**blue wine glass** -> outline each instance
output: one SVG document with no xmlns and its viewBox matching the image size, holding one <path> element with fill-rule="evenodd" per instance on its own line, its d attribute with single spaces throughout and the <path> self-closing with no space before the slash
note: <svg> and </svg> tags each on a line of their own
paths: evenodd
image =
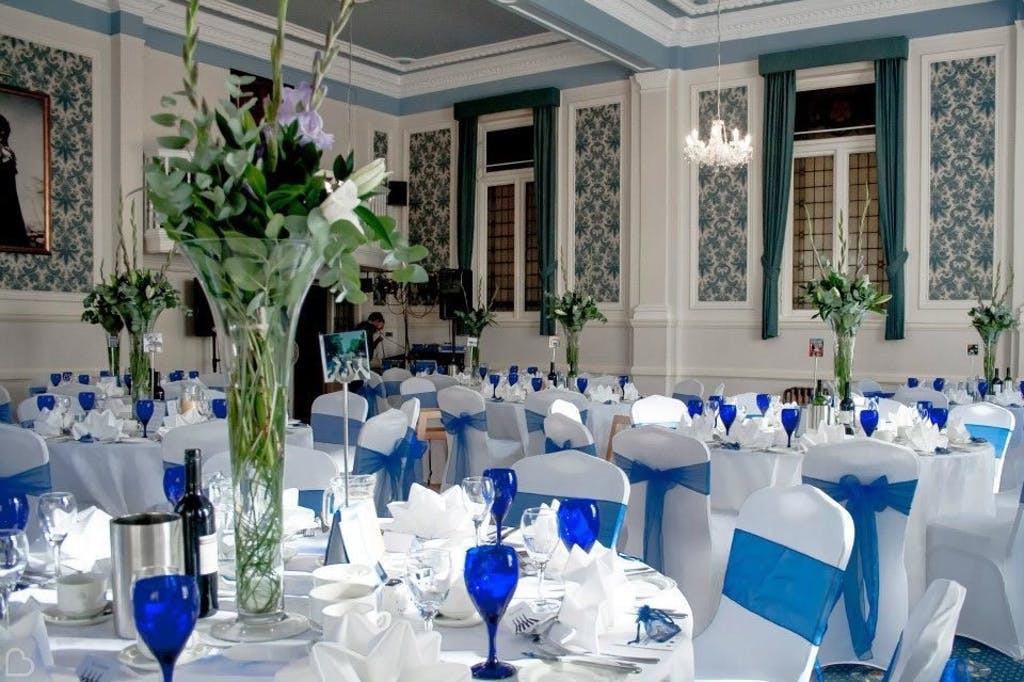
<svg viewBox="0 0 1024 682">
<path fill-rule="evenodd" d="M 189 378 L 194 380 L 198 380 L 200 374 L 198 370 L 191 370 L 187 373 Z"/>
<path fill-rule="evenodd" d="M 527 374 L 531 376 L 533 376 L 538 374 L 538 367 L 536 366 L 531 366 L 527 367 Z"/>
<path fill-rule="evenodd" d="M 178 501 L 182 498 L 185 492 L 185 469 L 184 465 L 177 465 L 167 467 L 164 472 L 163 479 L 163 488 L 166 498 L 173 508 L 177 506 Z"/>
<path fill-rule="evenodd" d="M 477 370 L 480 377 L 481 381 L 485 379 L 487 375 L 488 371 L 488 365 L 480 365 Z"/>
<path fill-rule="evenodd" d="M 875 409 L 865 409 L 860 412 L 859 418 L 861 425 L 867 437 L 871 437 L 877 427 L 879 420 L 879 412 Z"/>
<path fill-rule="evenodd" d="M 143 425 L 143 437 L 148 438 L 148 424 L 154 413 L 154 401 L 147 399 L 141 399 L 136 401 L 136 415 Z"/>
<path fill-rule="evenodd" d="M 99 372 L 99 376 L 102 380 L 102 378 L 107 378 L 111 377 L 111 372 L 108 370 L 102 370 Z"/>
<path fill-rule="evenodd" d="M 48 410 L 53 411 L 56 405 L 56 396 L 52 394 L 39 394 L 36 399 L 38 411 L 41 411 L 45 409 Z"/>
<path fill-rule="evenodd" d="M 499 384 L 501 379 L 501 375 L 496 373 L 489 374 L 489 382 L 492 387 L 492 399 L 496 398 L 496 389 Z"/>
<path fill-rule="evenodd" d="M 933 386 L 934 390 L 941 392 L 943 391 L 946 382 L 945 378 L 941 377 L 936 377 L 933 381 Z"/>
<path fill-rule="evenodd" d="M 509 366 L 508 370 L 508 374 L 518 374 L 519 372 L 519 365 L 515 364 L 513 364 Z"/>
<path fill-rule="evenodd" d="M 558 514 L 558 535 L 569 552 L 575 544 L 588 553 L 596 542 L 600 526 L 599 512 L 596 502 L 590 499 L 578 498 L 561 499 Z"/>
<path fill-rule="evenodd" d="M 781 410 L 780 417 L 781 422 L 787 434 L 787 447 L 792 448 L 792 435 L 798 426 L 800 417 L 800 410 L 797 408 L 785 408 Z"/>
<path fill-rule="evenodd" d="M 724 403 L 719 406 L 719 414 L 725 427 L 727 437 L 736 418 L 737 414 L 737 406 L 734 404 L 728 404 Z"/>
<path fill-rule="evenodd" d="M 502 533 L 502 521 L 512 503 L 517 491 L 517 477 L 514 470 L 506 468 L 493 468 L 484 470 L 483 475 L 491 479 L 494 485 L 494 500 L 491 507 L 491 513 L 496 525 L 497 533 L 497 544 L 501 545 Z"/>
<path fill-rule="evenodd" d="M 931 401 L 921 400 L 916 403 L 917 412 L 921 419 L 925 419 L 928 418 L 929 410 L 931 409 L 932 405 Z"/>
<path fill-rule="evenodd" d="M 62 372 L 62 381 L 65 383 L 71 383 L 74 376 L 74 372 L 70 370 L 66 370 Z"/>
<path fill-rule="evenodd" d="M 216 398 L 211 401 L 211 408 L 215 417 L 219 419 L 224 419 L 227 415 L 227 401 L 223 398 Z"/>
<path fill-rule="evenodd" d="M 586 390 L 589 383 L 587 377 L 580 376 L 576 378 L 576 383 L 578 391 L 582 394 L 584 394 Z"/>
<path fill-rule="evenodd" d="M 132 377 L 130 373 L 125 373 L 122 378 L 124 387 L 130 392 L 132 387 Z"/>
<path fill-rule="evenodd" d="M 78 393 L 78 400 L 80 405 L 84 411 L 88 412 L 94 409 L 96 400 L 96 396 L 95 392 L 89 391 L 82 391 Z"/>
<path fill-rule="evenodd" d="M 84 385 L 89 385 L 91 379 L 88 374 L 78 374 L 78 383 Z"/>
<path fill-rule="evenodd" d="M 987 394 L 988 390 L 988 382 L 984 380 L 977 381 L 977 386 L 979 399 L 983 400 Z"/>
<path fill-rule="evenodd" d="M 467 549 L 464 567 L 464 579 L 468 593 L 486 625 L 488 634 L 488 655 L 487 660 L 471 667 L 473 678 L 490 680 L 510 678 L 516 674 L 516 667 L 498 660 L 495 641 L 498 625 L 517 587 L 519 574 L 519 563 L 517 553 L 512 547 L 499 545 L 483 545 Z"/>
<path fill-rule="evenodd" d="M 697 398 L 694 398 L 687 400 L 687 407 L 690 418 L 703 414 L 704 404 L 702 400 Z"/>
<path fill-rule="evenodd" d="M 16 528 L 20 530 L 24 530 L 27 524 L 29 518 L 30 510 L 27 496 L 23 493 L 9 493 L 11 494 L 0 495 L 0 528 Z"/>
<path fill-rule="evenodd" d="M 945 428 L 948 418 L 948 408 L 942 407 L 931 407 L 929 410 L 929 419 L 940 430 Z"/>
<path fill-rule="evenodd" d="M 624 391 L 625 386 L 629 381 L 629 375 L 618 375 L 618 382 L 620 389 Z"/>
<path fill-rule="evenodd" d="M 184 379 L 184 370 L 176 369 L 178 370 L 173 370 L 169 373 L 168 380 L 172 382 L 180 381 Z"/>
<path fill-rule="evenodd" d="M 56 387 L 60 384 L 61 380 L 61 373 L 57 372 L 50 373 L 50 380 L 53 386 Z"/>
<path fill-rule="evenodd" d="M 543 379 L 538 376 L 534 376 L 531 380 L 531 387 L 533 388 L 534 392 L 538 392 L 542 390 L 543 384 Z"/>
<path fill-rule="evenodd" d="M 907 386 L 910 388 L 915 388 L 919 386 L 919 379 L 916 377 L 907 377 Z"/>
<path fill-rule="evenodd" d="M 510 372 L 507 378 L 509 386 L 513 386 L 516 385 L 519 379 L 519 374 L 516 372 Z"/>
<path fill-rule="evenodd" d="M 756 396 L 756 404 L 762 415 L 766 413 L 770 406 L 771 402 L 771 398 L 770 394 L 762 393 L 758 393 Z"/>
<path fill-rule="evenodd" d="M 162 575 L 142 578 L 135 582 L 132 593 L 133 609 L 136 628 L 140 636 L 158 661 L 163 675 L 164 682 L 172 682 L 174 665 L 189 639 L 195 626 L 199 610 L 199 596 L 195 577 L 183 575 Z"/>
</svg>

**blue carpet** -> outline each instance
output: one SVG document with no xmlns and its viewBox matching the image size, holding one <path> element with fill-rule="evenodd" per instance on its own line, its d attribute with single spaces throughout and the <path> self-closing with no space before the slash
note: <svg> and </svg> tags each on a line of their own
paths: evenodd
<svg viewBox="0 0 1024 682">
<path fill-rule="evenodd" d="M 1024 663 L 1018 662 L 984 645 L 963 637 L 955 637 L 952 655 L 967 660 L 972 680 L 983 680 L 987 682 L 1024 682 Z M 832 665 L 824 669 L 825 682 L 878 682 L 882 679 L 883 671 L 866 666 L 856 665 Z"/>
</svg>

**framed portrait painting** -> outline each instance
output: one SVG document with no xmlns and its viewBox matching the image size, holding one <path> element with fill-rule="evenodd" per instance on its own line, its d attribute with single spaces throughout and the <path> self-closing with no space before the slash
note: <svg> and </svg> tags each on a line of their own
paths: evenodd
<svg viewBox="0 0 1024 682">
<path fill-rule="evenodd" d="M 50 127 L 50 98 L 47 94 L 0 84 L 0 251 L 49 254 L 51 245 Z"/>
</svg>

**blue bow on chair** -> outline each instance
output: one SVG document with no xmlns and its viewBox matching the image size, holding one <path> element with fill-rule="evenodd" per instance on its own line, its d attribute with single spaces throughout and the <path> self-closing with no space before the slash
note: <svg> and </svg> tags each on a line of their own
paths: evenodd
<svg viewBox="0 0 1024 682">
<path fill-rule="evenodd" d="M 482 411 L 474 414 L 463 412 L 458 416 L 442 411 L 441 416 L 443 425 L 446 431 L 455 437 L 455 445 L 454 452 L 450 453 L 454 460 L 453 477 L 449 482 L 457 485 L 461 483 L 462 479 L 470 475 L 468 446 L 466 442 L 466 432 L 469 427 L 486 433 L 487 427 L 486 411 Z"/>
<path fill-rule="evenodd" d="M 386 397 L 383 383 L 376 386 L 371 386 L 368 381 L 364 381 L 358 392 L 367 402 L 368 406 L 367 418 L 378 415 L 377 397 Z"/>
<path fill-rule="evenodd" d="M 436 391 L 429 391 L 420 393 L 406 394 L 402 395 L 403 401 L 415 398 L 419 399 L 421 408 L 438 408 L 437 395 Z"/>
<path fill-rule="evenodd" d="M 525 418 L 528 432 L 543 431 L 545 415 L 528 409 L 525 409 Z"/>
<path fill-rule="evenodd" d="M 385 397 L 389 397 L 395 395 L 400 395 L 400 386 L 402 382 L 401 380 L 384 380 L 381 385 L 384 387 Z"/>
<path fill-rule="evenodd" d="M 879 583 L 879 554 L 876 515 L 889 507 L 905 515 L 909 515 L 917 484 L 917 479 L 889 484 L 887 476 L 880 476 L 869 484 L 862 484 L 857 476 L 847 473 L 841 477 L 838 483 L 807 477 L 802 481 L 820 489 L 838 502 L 845 502 L 845 507 L 853 519 L 855 535 L 851 556 L 843 580 L 844 603 L 854 651 L 863 660 L 872 658 L 871 647 L 874 639 L 878 617 Z M 865 615 L 863 607 L 865 603 L 869 612 Z"/>
<path fill-rule="evenodd" d="M 313 413 L 310 420 L 314 436 L 314 441 L 322 443 L 330 443 L 340 445 L 344 445 L 344 417 L 336 415 L 317 413 Z M 349 416 L 348 423 L 350 445 L 357 443 L 364 422 Z"/>
<path fill-rule="evenodd" d="M 5 497 L 21 494 L 28 496 L 39 496 L 52 490 L 50 464 L 47 463 L 8 477 L 0 477 L 0 495 Z"/>
<path fill-rule="evenodd" d="M 663 518 L 666 493 L 676 486 L 682 486 L 701 494 L 708 495 L 710 491 L 711 462 L 702 462 L 690 465 L 663 470 L 658 470 L 615 453 L 614 461 L 626 474 L 631 484 L 647 482 L 644 527 L 644 562 L 661 573 L 663 569 Z"/>
<path fill-rule="evenodd" d="M 0 423 L 14 424 L 13 417 L 10 402 L 6 403 L 0 404 Z"/>
<path fill-rule="evenodd" d="M 980 438 L 988 441 L 993 445 L 995 458 L 998 459 L 1003 457 L 1007 442 L 1011 435 L 1011 431 L 1005 428 L 987 425 L 973 424 L 964 424 L 964 426 L 972 438 Z"/>
<path fill-rule="evenodd" d="M 386 474 L 378 478 L 378 483 L 375 494 L 375 503 L 378 517 L 390 517 L 387 506 L 388 502 L 399 499 L 401 495 L 401 479 L 403 468 L 403 461 L 397 447 L 392 453 L 387 454 L 359 445 L 356 448 L 353 474 L 374 474 L 382 470 Z"/>
<path fill-rule="evenodd" d="M 559 443 L 547 437 L 545 439 L 545 454 L 549 454 L 566 450 L 577 450 L 596 457 L 596 447 L 594 443 L 587 444 L 575 445 L 569 440 Z"/>
<path fill-rule="evenodd" d="M 429 444 L 418 439 L 415 429 L 409 427 L 405 436 L 398 446 L 398 453 L 405 461 L 401 486 L 402 492 L 401 500 L 407 500 L 413 483 L 423 480 L 422 465 L 422 458 L 426 452 Z"/>
</svg>

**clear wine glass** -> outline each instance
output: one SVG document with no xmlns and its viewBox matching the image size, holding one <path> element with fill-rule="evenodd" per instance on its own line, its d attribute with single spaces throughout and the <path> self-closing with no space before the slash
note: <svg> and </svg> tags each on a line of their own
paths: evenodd
<svg viewBox="0 0 1024 682">
<path fill-rule="evenodd" d="M 405 578 L 414 602 L 424 622 L 425 630 L 430 633 L 433 629 L 433 620 L 439 610 L 441 605 L 447 598 L 454 578 L 450 554 L 447 550 L 421 547 L 413 550 L 408 555 L 405 572 Z"/>
<path fill-rule="evenodd" d="M 480 531 L 484 520 L 489 516 L 495 496 L 494 482 L 491 478 L 484 476 L 471 476 L 463 479 L 461 485 L 465 498 L 466 505 L 472 516 L 475 529 L 475 539 L 478 546 L 481 542 Z"/>
<path fill-rule="evenodd" d="M 11 624 L 9 599 L 9 594 L 17 584 L 28 565 L 29 551 L 29 545 L 24 531 L 18 528 L 5 528 L 0 530 L 0 608 L 2 608 L 2 624 L 5 629 L 9 629 Z"/>
<path fill-rule="evenodd" d="M 713 428 L 717 428 L 719 409 L 723 401 L 723 397 L 720 395 L 712 395 L 708 397 L 707 406 L 713 418 Z"/>
<path fill-rule="evenodd" d="M 52 546 L 55 570 L 55 579 L 59 579 L 61 575 L 61 560 L 60 555 L 61 545 L 77 521 L 77 503 L 74 495 L 67 492 L 49 492 L 40 496 L 38 500 L 38 512 L 46 540 Z"/>
<path fill-rule="evenodd" d="M 917 401 L 916 408 L 919 416 L 921 420 L 928 419 L 929 411 L 932 406 L 932 401 L 920 400 L 922 401 Z"/>
<path fill-rule="evenodd" d="M 532 507 L 524 510 L 521 521 L 521 532 L 528 555 L 538 569 L 538 598 L 533 604 L 541 611 L 555 610 L 559 608 L 558 601 L 544 598 L 544 575 L 547 564 L 560 543 L 557 514 L 555 510 L 545 507 Z"/>
</svg>

